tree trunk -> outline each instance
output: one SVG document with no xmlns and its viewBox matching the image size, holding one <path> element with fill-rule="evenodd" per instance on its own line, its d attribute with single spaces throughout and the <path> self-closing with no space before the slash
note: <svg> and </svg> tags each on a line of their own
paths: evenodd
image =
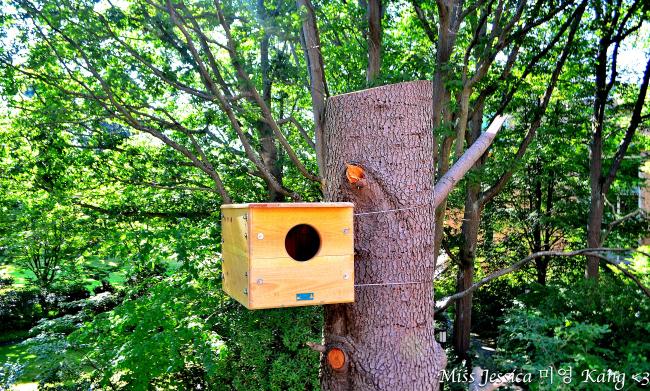
<svg viewBox="0 0 650 391">
<path fill-rule="evenodd" d="M 260 139 L 260 156 L 264 165 L 281 186 L 283 182 L 283 174 L 282 165 L 278 153 L 275 136 L 272 128 L 267 122 L 261 121 L 257 121 L 256 126 Z M 271 109 L 272 101 L 272 81 L 270 75 L 270 60 L 269 56 L 270 40 L 270 34 L 265 32 L 260 45 L 260 56 L 262 79 L 262 97 L 266 105 Z M 272 202 L 280 202 L 285 200 L 283 194 L 277 191 L 268 185 L 268 200 Z M 267 11 L 262 0 L 258 0 L 258 14 L 262 20 L 266 20 L 267 16 Z"/>
<path fill-rule="evenodd" d="M 543 196 L 542 191 L 542 182 L 541 178 L 542 172 L 542 164 L 540 159 L 538 158 L 528 172 L 529 178 L 533 179 L 533 193 L 529 197 L 529 216 L 535 216 L 532 229 L 532 240 L 531 253 L 536 253 L 542 251 L 542 200 Z M 545 285 L 546 279 L 546 269 L 547 263 L 544 257 L 535 260 L 536 273 L 538 283 Z"/>
<path fill-rule="evenodd" d="M 605 40 L 601 39 L 597 58 L 595 80 L 596 88 L 594 100 L 594 109 L 592 123 L 592 136 L 590 146 L 590 206 L 588 218 L 588 222 L 587 243 L 589 248 L 596 248 L 600 247 L 600 239 L 604 204 L 603 200 L 602 155 L 602 135 L 605 116 L 605 110 L 607 95 L 607 50 L 608 46 Z M 598 278 L 600 258 L 593 256 L 587 256 L 587 264 L 585 274 L 586 278 L 594 279 Z"/>
<path fill-rule="evenodd" d="M 367 41 L 368 47 L 368 63 L 366 75 L 368 84 L 371 85 L 380 76 L 381 62 L 381 40 L 382 28 L 381 24 L 382 14 L 382 4 L 381 0 L 368 0 L 367 5 L 368 33 Z"/>
<path fill-rule="evenodd" d="M 434 339 L 433 256 L 433 240 L 434 224 L 432 207 L 434 178 L 431 98 L 432 86 L 431 81 L 416 81 L 385 86 L 334 97 L 328 100 L 324 127 L 325 155 L 324 177 L 326 181 L 325 194 L 326 201 L 350 201 L 355 203 L 355 213 L 386 211 L 379 213 L 357 215 L 355 219 L 355 303 L 325 306 L 324 342 L 327 349 L 340 348 L 345 354 L 345 365 L 336 371 L 329 365 L 326 352 L 323 356 L 321 367 L 321 382 L 323 390 L 438 390 L 440 372 L 446 364 L 445 353 Z M 366 176 L 364 181 L 351 184 L 345 179 L 346 162 L 362 166 Z"/>
<path fill-rule="evenodd" d="M 473 283 L 475 259 L 482 206 L 479 199 L 481 190 L 481 183 L 478 177 L 467 179 L 466 196 L 462 226 L 462 242 L 459 254 L 459 270 L 457 280 L 457 292 L 462 292 L 469 288 Z M 472 302 L 473 296 L 471 293 L 456 302 L 453 339 L 455 352 L 460 360 L 467 360 L 468 367 L 472 367 L 468 353 L 470 346 L 470 339 L 472 316 Z M 467 142 L 468 146 L 472 145 L 481 135 L 483 109 L 481 105 L 470 124 L 471 130 Z M 474 165 L 473 170 L 479 170 L 484 163 L 485 159 L 478 159 Z"/>
<path fill-rule="evenodd" d="M 433 81 L 433 127 L 435 131 L 442 125 L 451 124 L 452 111 L 449 107 L 451 96 L 446 84 L 450 76 L 449 62 L 456 42 L 456 35 L 460 26 L 456 18 L 460 4 L 459 0 L 441 0 L 436 3 L 439 15 L 438 32 L 438 40 L 436 44 L 436 63 Z M 434 145 L 434 154 L 438 168 L 438 176 L 442 177 L 447 171 L 450 165 L 450 157 L 451 148 L 454 137 L 447 134 L 440 142 L 440 146 Z M 435 224 L 442 227 L 446 212 L 446 199 L 435 209 Z M 434 257 L 437 258 L 440 251 L 443 237 L 443 229 L 435 231 L 434 250 Z"/>
<path fill-rule="evenodd" d="M 545 215 L 542 245 L 541 250 L 546 251 L 550 251 L 552 246 L 553 238 L 551 222 L 549 220 L 553 213 L 553 201 L 555 185 L 555 175 L 552 171 L 549 175 L 546 188 L 544 217 Z M 548 269 L 551 259 L 550 257 L 542 257 L 536 260 L 537 280 L 540 285 L 546 285 L 548 274 Z"/>
<path fill-rule="evenodd" d="M 480 192 L 480 183 L 472 183 L 467 186 L 465 207 L 462 228 L 462 242 L 459 254 L 459 268 L 457 280 L 457 288 L 456 292 L 462 292 L 469 288 L 473 283 L 473 277 L 477 243 L 480 220 L 480 206 L 478 201 L 478 197 Z M 472 294 L 469 294 L 456 302 L 456 308 L 454 324 L 454 348 L 460 360 L 469 360 L 468 352 L 470 347 L 471 320 L 472 310 Z"/>
<path fill-rule="evenodd" d="M 540 258 L 535 260 L 535 264 L 537 281 L 540 285 L 546 285 L 547 279 L 549 259 L 545 257 Z"/>
<path fill-rule="evenodd" d="M 312 105 L 314 121 L 314 127 L 316 150 L 316 157 L 319 168 L 319 170 L 323 170 L 324 166 L 323 153 L 324 153 L 323 132 L 323 126 L 325 106 L 325 100 L 329 95 L 327 84 L 325 78 L 325 74 L 322 54 L 320 48 L 320 39 L 313 5 L 310 0 L 297 0 L 296 3 L 302 19 L 301 40 L 310 78 L 310 93 L 312 100 Z M 319 176 L 324 176 L 321 171 Z"/>
<path fill-rule="evenodd" d="M 602 225 L 604 206 L 600 190 L 594 190 L 592 186 L 590 209 L 588 219 L 587 243 L 589 248 L 599 248 L 602 229 Z M 587 265 L 585 275 L 587 278 L 598 279 L 600 259 L 594 256 L 587 256 Z"/>
</svg>

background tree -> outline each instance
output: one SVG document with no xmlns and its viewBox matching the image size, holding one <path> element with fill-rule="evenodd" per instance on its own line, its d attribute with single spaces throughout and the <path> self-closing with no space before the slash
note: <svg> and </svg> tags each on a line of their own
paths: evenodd
<svg viewBox="0 0 650 391">
<path fill-rule="evenodd" d="M 646 62 L 646 66 L 636 94 L 631 99 L 631 113 L 626 127 L 622 127 L 609 119 L 613 116 L 611 112 L 610 96 L 620 84 L 617 71 L 619 50 L 626 40 L 648 20 L 649 8 L 640 1 L 616 3 L 594 3 L 592 11 L 594 18 L 592 22 L 598 38 L 591 51 L 595 60 L 593 66 L 595 79 L 592 121 L 592 132 L 590 142 L 590 178 L 591 200 L 589 213 L 587 242 L 590 247 L 600 247 L 602 239 L 602 226 L 604 215 L 605 198 L 614 180 L 637 130 L 643 119 L 643 114 L 650 77 L 650 56 Z M 604 132 L 608 131 L 614 134 L 623 136 L 607 170 L 603 166 Z M 598 278 L 600 259 L 588 257 L 585 275 L 589 278 Z M 615 113 L 618 107 L 613 107 Z"/>
</svg>

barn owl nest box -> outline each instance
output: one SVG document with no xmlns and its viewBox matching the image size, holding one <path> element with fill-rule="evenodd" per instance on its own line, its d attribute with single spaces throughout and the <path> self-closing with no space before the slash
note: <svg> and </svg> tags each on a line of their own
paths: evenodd
<svg viewBox="0 0 650 391">
<path fill-rule="evenodd" d="M 354 302 L 354 262 L 353 203 L 253 203 L 222 205 L 222 226 L 223 288 L 226 293 L 250 309 L 256 309 Z"/>
</svg>

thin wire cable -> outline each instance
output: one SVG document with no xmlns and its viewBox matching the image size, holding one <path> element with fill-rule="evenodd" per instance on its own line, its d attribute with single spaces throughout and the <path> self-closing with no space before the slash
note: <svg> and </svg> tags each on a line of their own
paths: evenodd
<svg viewBox="0 0 650 391">
<path fill-rule="evenodd" d="M 416 284 L 433 283 L 433 281 L 412 281 L 410 282 L 398 282 L 378 283 L 357 284 L 353 285 L 356 287 L 373 286 L 381 286 L 402 285 L 412 285 Z"/>
<path fill-rule="evenodd" d="M 381 286 L 397 286 L 404 285 L 427 284 L 433 284 L 433 280 L 429 281 L 421 281 L 399 282 L 373 283 L 359 284 L 354 284 L 354 287 Z M 354 213 L 355 216 L 377 214 L 394 212 L 406 210 L 411 210 L 419 208 L 431 206 L 431 204 L 422 204 L 411 207 L 405 208 L 391 209 L 378 211 L 366 212 Z"/>
<path fill-rule="evenodd" d="M 392 209 L 376 211 L 366 212 L 354 213 L 354 216 L 366 215 L 377 214 L 393 212 L 416 209 L 418 208 L 431 206 L 431 204 L 424 204 L 420 205 L 417 205 L 412 207 L 404 208 Z"/>
</svg>

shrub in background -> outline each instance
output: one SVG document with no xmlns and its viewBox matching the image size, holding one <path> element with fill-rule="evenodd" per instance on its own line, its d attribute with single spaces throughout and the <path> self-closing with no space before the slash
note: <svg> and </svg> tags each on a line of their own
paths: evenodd
<svg viewBox="0 0 650 391">
<path fill-rule="evenodd" d="M 590 370 L 594 376 L 609 370 L 626 374 L 625 390 L 639 385 L 631 378 L 632 374 L 650 372 L 650 300 L 626 280 L 613 275 L 603 274 L 598 282 L 580 280 L 569 284 L 546 286 L 537 286 L 529 293 L 523 296 L 507 314 L 501 327 L 498 342 L 498 351 L 495 362 L 500 371 L 516 370 L 525 373 L 533 373 L 535 381 L 529 387 L 534 390 L 586 389 L 593 390 L 612 390 L 615 383 L 581 383 L 585 378 L 583 371 Z M 539 379 L 538 373 L 551 367 L 555 370 L 571 368 L 573 380 L 567 385 L 556 374 L 552 385 L 548 379 Z"/>
<path fill-rule="evenodd" d="M 0 290 L 0 332 L 3 332 L 28 329 L 35 324 L 36 320 L 40 318 L 41 314 L 40 308 L 38 304 L 38 297 L 39 291 L 37 288 L 25 287 L 13 287 Z"/>
</svg>

